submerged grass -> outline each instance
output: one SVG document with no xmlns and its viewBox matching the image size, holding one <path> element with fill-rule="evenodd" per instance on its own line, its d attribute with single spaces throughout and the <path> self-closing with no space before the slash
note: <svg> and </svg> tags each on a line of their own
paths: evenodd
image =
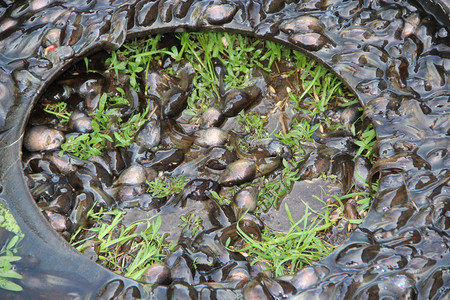
<svg viewBox="0 0 450 300">
<path fill-rule="evenodd" d="M 215 101 L 220 101 L 219 83 L 214 70 L 212 59 L 217 57 L 225 66 L 228 72 L 224 79 L 226 89 L 246 87 L 252 83 L 252 71 L 257 67 L 269 73 L 274 70 L 278 61 L 283 58 L 294 63 L 297 68 L 282 76 L 297 76 L 298 86 L 289 95 L 289 101 L 295 109 L 312 117 L 326 110 L 330 101 L 338 99 L 344 104 L 350 102 L 354 96 L 344 89 L 339 79 L 320 64 L 289 48 L 269 41 L 254 40 L 240 35 L 224 33 L 182 33 L 175 36 L 179 41 L 179 45 L 168 48 L 159 46 L 165 40 L 161 34 L 145 39 L 135 39 L 126 44 L 120 49 L 112 52 L 106 62 L 119 79 L 119 72 L 129 75 L 131 86 L 137 90 L 146 91 L 147 87 L 142 87 L 137 79 L 141 72 L 148 72 L 151 66 L 162 67 L 164 59 L 169 58 L 175 62 L 184 60 L 190 63 L 196 72 L 193 81 L 194 88 L 188 98 L 188 108 L 183 112 L 195 119 Z M 94 132 L 72 137 L 63 144 L 61 153 L 66 152 L 85 159 L 93 155 L 101 155 L 106 140 L 120 147 L 127 147 L 131 142 L 134 134 L 142 125 L 149 111 L 134 115 L 127 120 L 116 120 L 119 129 L 113 135 L 107 131 L 118 110 L 115 106 L 120 103 L 129 103 L 123 91 L 119 87 L 117 93 L 102 95 L 99 109 L 92 115 Z M 243 123 L 245 128 L 256 132 L 256 137 L 265 137 L 273 133 L 264 132 L 264 126 L 267 120 L 255 113 L 241 113 L 239 121 Z M 308 129 L 308 120 L 293 125 L 288 131 L 285 141 L 294 141 L 307 136 L 297 134 Z M 63 122 L 67 122 L 70 115 L 63 103 L 44 108 L 47 112 L 56 116 Z M 175 75 L 176 71 L 172 64 L 163 71 Z M 361 144 L 362 151 L 371 145 Z"/>
<path fill-rule="evenodd" d="M 248 235 L 237 225 L 238 231 L 241 236 L 248 244 L 240 249 L 231 249 L 234 251 L 241 252 L 250 258 L 252 264 L 263 262 L 276 277 L 292 273 L 304 266 L 309 265 L 329 255 L 334 250 L 333 246 L 324 242 L 321 236 L 328 229 L 335 224 L 330 219 L 330 207 L 327 207 L 323 213 L 315 212 L 307 206 L 303 217 L 296 222 L 293 219 L 288 206 L 284 205 L 292 227 L 286 232 L 282 232 L 271 230 L 266 228 L 262 233 L 262 237 L 261 241 L 254 239 Z M 312 213 L 317 216 L 310 223 L 308 219 Z"/>
<path fill-rule="evenodd" d="M 322 126 L 339 130 L 339 125 L 334 125 L 324 113 L 331 106 L 348 106 L 358 103 L 350 91 L 346 89 L 339 79 L 318 63 L 291 49 L 269 41 L 256 41 L 242 36 L 225 33 L 183 33 L 176 35 L 180 45 L 160 45 L 165 36 L 159 35 L 145 39 L 135 39 L 113 52 L 107 62 L 119 79 L 119 72 L 130 75 L 130 85 L 138 91 L 146 92 L 147 86 L 140 86 L 138 78 L 141 72 L 147 72 L 154 67 L 161 68 L 167 59 L 171 60 L 170 66 L 163 71 L 176 76 L 176 63 L 184 60 L 190 63 L 196 72 L 193 81 L 194 87 L 188 99 L 188 107 L 183 113 L 193 116 L 194 120 L 215 101 L 220 101 L 220 86 L 211 60 L 216 57 L 223 62 L 228 72 L 224 79 L 225 89 L 242 88 L 252 84 L 252 69 L 259 68 L 269 73 L 278 68 L 277 64 L 282 58 L 291 62 L 297 67 L 281 75 L 298 84 L 289 91 L 287 99 L 279 99 L 278 106 L 292 109 L 291 114 L 301 113 L 308 117 L 299 119 L 294 118 L 287 128 L 277 128 L 272 133 L 266 129 L 267 117 L 255 112 L 241 112 L 237 118 L 247 132 L 252 132 L 255 138 L 276 137 L 292 149 L 295 157 L 288 160 L 283 159 L 280 180 L 261 179 L 257 214 L 278 205 L 283 197 L 290 192 L 293 184 L 298 178 L 295 168 L 310 151 L 302 145 L 306 142 L 313 143 L 312 135 Z M 330 219 L 331 210 L 343 209 L 343 201 L 352 198 L 358 202 L 358 212 L 363 213 L 370 207 L 370 197 L 368 193 L 358 191 L 335 199 L 337 204 L 329 204 L 322 213 L 312 211 L 309 206 L 301 220 L 294 221 L 287 206 L 285 208 L 291 223 L 291 228 L 286 232 L 279 232 L 268 229 L 264 230 L 260 241 L 253 239 L 238 227 L 238 232 L 247 243 L 243 248 L 231 250 L 245 253 L 253 263 L 265 262 L 277 277 L 292 272 L 327 256 L 335 248 L 323 240 L 328 229 L 335 225 L 335 220 Z M 163 234 L 158 233 L 161 222 L 160 218 L 150 221 L 137 223 L 127 227 L 121 225 L 124 212 L 119 210 L 108 212 L 101 210 L 97 212 L 90 211 L 89 218 L 96 225 L 89 229 L 80 229 L 72 238 L 73 245 L 82 252 L 94 246 L 99 248 L 98 261 L 103 265 L 130 278 L 139 279 L 147 267 L 163 258 L 175 245 L 165 242 Z M 126 100 L 122 90 L 114 94 L 104 94 L 101 98 L 101 107 L 92 115 L 94 132 L 68 140 L 61 149 L 82 158 L 100 154 L 105 141 L 113 142 L 120 147 L 127 146 L 148 115 L 148 108 L 124 122 L 120 121 L 120 129 L 112 135 L 105 132 L 116 113 L 115 105 Z M 155 197 L 164 197 L 181 192 L 185 178 L 177 179 L 158 179 L 148 183 L 148 191 Z M 361 140 L 354 143 L 360 148 L 357 154 L 373 158 L 373 147 L 375 140 L 375 133 L 371 125 L 358 131 L 353 123 L 352 128 L 353 136 L 360 136 Z M 193 214 L 182 217 L 183 226 L 194 236 L 203 228 L 201 220 Z M 64 106 L 46 107 L 48 112 L 56 116 L 63 122 L 71 116 Z M 215 192 L 211 192 L 213 198 L 221 205 L 229 205 L 231 200 Z M 312 119 L 318 117 L 324 122 L 311 124 Z M 82 231 L 84 238 L 76 242 Z M 137 234 L 139 225 L 145 228 Z M 316 217 L 307 222 L 312 213 Z M 348 220 L 358 224 L 359 220 Z M 361 117 L 357 122 L 363 122 Z"/>
<path fill-rule="evenodd" d="M 124 226 L 122 223 L 124 212 L 120 210 L 116 209 L 112 211 L 104 211 L 102 207 L 99 212 L 94 212 L 92 208 L 86 216 L 96 224 L 90 228 L 80 228 L 71 238 L 71 242 L 74 247 L 82 253 L 88 251 L 93 248 L 97 249 L 97 262 L 115 272 L 133 279 L 139 280 L 147 268 L 155 263 L 162 262 L 162 260 L 175 246 L 175 244 L 166 242 L 164 234 L 158 233 L 162 222 L 159 216 L 153 220 L 138 222 L 134 223 L 129 226 Z M 86 237 L 78 241 L 75 240 L 82 232 Z M 145 227 L 138 232 L 136 232 L 138 226 Z"/>
<path fill-rule="evenodd" d="M 267 211 L 272 207 L 278 207 L 280 200 L 290 192 L 295 181 L 299 180 L 299 176 L 297 175 L 297 171 L 293 169 L 291 165 L 289 165 L 288 161 L 283 159 L 283 165 L 282 174 L 280 180 L 276 180 L 272 181 L 267 178 L 262 178 L 262 185 L 259 192 L 258 199 L 258 206 L 256 212 L 259 213 Z"/>
<path fill-rule="evenodd" d="M 141 112 L 135 113 L 126 120 L 119 117 L 119 110 L 118 105 L 129 104 L 129 102 L 125 97 L 125 93 L 122 88 L 117 88 L 117 93 L 105 93 L 100 97 L 98 109 L 94 113 L 90 114 L 91 118 L 92 132 L 81 134 L 77 136 L 72 136 L 61 145 L 61 150 L 59 153 L 60 157 L 66 152 L 83 159 L 87 159 L 92 156 L 101 155 L 107 141 L 111 143 L 116 147 L 126 147 L 130 145 L 134 137 L 137 132 L 145 122 L 149 111 L 149 106 L 144 107 Z M 69 119 L 71 112 L 67 111 L 66 106 L 60 103 L 52 107 L 48 106 L 43 110 L 58 117 L 61 121 Z M 111 126 L 117 127 L 117 130 L 111 130 Z"/>
<path fill-rule="evenodd" d="M 70 118 L 72 112 L 69 111 L 67 107 L 67 103 L 65 102 L 57 102 L 59 103 L 51 104 L 46 104 L 44 110 L 44 111 L 57 117 L 59 121 L 59 122 L 63 124 L 68 122 Z"/>
<path fill-rule="evenodd" d="M 172 195 L 176 195 L 180 193 L 183 189 L 186 180 L 184 176 L 178 178 L 167 177 L 165 178 L 156 178 L 155 180 L 145 182 L 148 186 L 147 192 L 153 195 L 152 196 L 160 198 L 166 197 Z"/>
</svg>

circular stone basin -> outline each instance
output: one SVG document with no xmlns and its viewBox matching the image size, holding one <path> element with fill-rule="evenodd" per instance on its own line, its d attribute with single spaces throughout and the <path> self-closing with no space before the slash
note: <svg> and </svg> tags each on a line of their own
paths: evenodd
<svg viewBox="0 0 450 300">
<path fill-rule="evenodd" d="M 449 292 L 448 209 L 448 96 L 448 18 L 437 19 L 412 2 L 394 3 L 387 1 L 364 3 L 356 1 L 286 3 L 274 0 L 261 2 L 238 2 L 214 3 L 199 1 L 173 3 L 169 1 L 141 1 L 131 5 L 127 3 L 80 2 L 73 5 L 36 1 L 25 3 L 9 3 L 2 10 L 0 88 L 2 99 L 0 108 L 1 200 L 16 220 L 24 237 L 13 254 L 23 259 L 14 262 L 12 280 L 24 290 L 20 293 L 5 292 L 6 297 L 28 299 L 45 294 L 60 298 L 66 295 L 101 297 L 183 297 L 252 298 L 255 294 L 270 297 L 319 295 L 330 298 L 365 297 L 392 297 L 445 298 Z M 381 173 L 378 189 L 371 209 L 363 223 L 345 243 L 322 261 L 289 277 L 275 279 L 262 275 L 241 287 L 219 287 L 205 283 L 194 285 L 181 281 L 165 286 L 145 287 L 139 283 L 119 276 L 102 268 L 73 251 L 51 228 L 34 204 L 25 182 L 20 159 L 22 136 L 32 106 L 54 78 L 78 59 L 101 48 L 116 49 L 129 37 L 159 32 L 195 30 L 199 29 L 239 32 L 284 43 L 315 58 L 330 68 L 352 88 L 364 107 L 364 115 L 372 120 L 378 137 L 377 149 L 380 159 L 373 167 L 371 173 Z M 5 226 L 7 233 L 1 235 L 13 249 L 21 237 L 16 226 Z M 432 9 L 425 8 L 438 18 L 443 16 Z M 9 231 L 20 237 L 12 240 Z"/>
</svg>

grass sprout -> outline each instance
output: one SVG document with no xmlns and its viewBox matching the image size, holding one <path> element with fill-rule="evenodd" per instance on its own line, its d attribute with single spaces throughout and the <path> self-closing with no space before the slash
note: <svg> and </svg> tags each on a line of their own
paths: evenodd
<svg viewBox="0 0 450 300">
<path fill-rule="evenodd" d="M 59 102 L 55 104 L 45 104 L 45 106 L 44 111 L 57 117 L 62 124 L 67 123 L 69 120 L 72 112 L 69 111 L 67 107 L 67 103 L 63 102 Z"/>
<path fill-rule="evenodd" d="M 143 221 L 134 223 L 128 226 L 121 224 L 123 218 L 124 212 L 117 209 L 112 211 L 104 211 L 102 207 L 97 213 L 92 210 L 88 213 L 88 218 L 93 221 L 98 221 L 94 227 L 87 229 L 80 229 L 72 236 L 71 241 L 72 245 L 82 253 L 94 245 L 98 250 L 98 257 L 97 261 L 102 265 L 112 270 L 117 273 L 133 279 L 139 280 L 147 268 L 153 264 L 161 262 L 163 258 L 176 246 L 172 243 L 165 242 L 165 235 L 158 233 L 162 222 L 159 216 L 153 220 Z M 76 241 L 77 236 L 84 231 L 88 233 L 86 238 Z M 144 226 L 143 230 L 137 232 L 137 226 Z"/>
<path fill-rule="evenodd" d="M 376 142 L 376 134 L 375 130 L 372 125 L 373 124 L 369 124 L 364 130 L 361 134 L 361 140 L 359 140 L 355 141 L 355 144 L 360 147 L 359 148 L 357 152 L 356 157 L 362 155 L 366 156 L 366 157 L 370 158 L 375 155 L 374 150 L 374 146 Z"/>
<path fill-rule="evenodd" d="M 98 110 L 89 115 L 93 118 L 91 122 L 92 128 L 92 132 L 81 134 L 77 136 L 70 136 L 61 146 L 61 150 L 58 155 L 62 156 L 66 151 L 77 157 L 87 160 L 90 156 L 101 155 L 103 150 L 106 146 L 106 141 L 112 142 L 115 147 L 126 147 L 130 145 L 135 135 L 145 122 L 149 111 L 149 105 L 145 106 L 142 112 L 136 112 L 126 120 L 119 117 L 120 114 L 118 105 L 128 105 L 129 103 L 125 96 L 125 92 L 121 88 L 117 88 L 118 94 L 105 93 L 100 97 Z"/>
<path fill-rule="evenodd" d="M 203 220 L 193 212 L 192 212 L 185 215 L 180 217 L 180 218 L 182 222 L 179 226 L 189 231 L 191 235 L 191 237 L 195 237 L 196 234 L 202 230 L 203 230 Z"/>
<path fill-rule="evenodd" d="M 215 200 L 221 205 L 229 205 L 231 204 L 231 200 L 228 198 L 224 196 L 220 195 L 216 192 L 213 190 L 211 190 L 210 193 L 211 193 L 211 197 Z"/>
<path fill-rule="evenodd" d="M 238 233 L 248 244 L 240 249 L 233 249 L 231 250 L 243 253 L 252 259 L 252 265 L 261 262 L 266 263 L 269 269 L 273 272 L 275 277 L 292 273 L 306 265 L 310 265 L 314 262 L 326 257 L 334 250 L 334 247 L 326 243 L 320 238 L 320 234 L 324 232 L 335 224 L 329 220 L 329 208 L 322 214 L 313 211 L 307 206 L 304 216 L 297 222 L 294 221 L 287 205 L 284 206 L 291 223 L 291 228 L 286 232 L 281 232 L 265 229 L 262 234 L 262 240 L 260 241 L 254 239 L 245 233 L 239 226 L 239 221 L 237 224 Z M 308 218 L 313 212 L 317 216 L 308 225 Z"/>
<path fill-rule="evenodd" d="M 293 183 L 299 179 L 295 170 L 293 170 L 286 160 L 283 160 L 283 166 L 281 180 L 272 181 L 265 178 L 262 179 L 262 186 L 258 195 L 258 205 L 257 212 L 266 212 L 272 207 L 278 208 L 280 203 L 284 196 L 285 196 L 291 191 Z"/>
<path fill-rule="evenodd" d="M 183 189 L 186 180 L 184 176 L 178 178 L 173 178 L 169 177 L 163 178 L 156 178 L 155 180 L 146 182 L 148 186 L 147 192 L 151 193 L 155 197 L 161 198 L 173 195 L 179 194 Z"/>
<path fill-rule="evenodd" d="M 245 132 L 250 133 L 254 139 L 260 139 L 265 138 L 271 136 L 264 127 L 267 123 L 267 119 L 261 116 L 259 113 L 251 111 L 247 112 L 241 111 L 238 116 L 238 122 L 243 123 Z"/>
</svg>

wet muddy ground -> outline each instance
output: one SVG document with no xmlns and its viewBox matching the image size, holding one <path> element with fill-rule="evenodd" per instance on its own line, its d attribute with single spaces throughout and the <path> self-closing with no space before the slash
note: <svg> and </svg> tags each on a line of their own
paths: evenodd
<svg viewBox="0 0 450 300">
<path fill-rule="evenodd" d="M 372 149 L 358 146 L 371 127 L 362 121 L 362 111 L 349 90 L 332 75 L 309 59 L 279 46 L 288 56 L 273 60 L 258 58 L 259 64 L 247 70 L 233 72 L 241 65 L 226 60 L 228 52 L 224 51 L 211 58 L 204 53 L 198 60 L 166 54 L 168 50 L 180 52 L 184 45 L 179 42 L 188 36 L 165 35 L 154 38 L 136 40 L 112 55 L 100 52 L 75 65 L 50 87 L 32 111 L 24 138 L 23 162 L 28 185 L 35 200 L 52 227 L 88 257 L 120 274 L 144 281 L 171 283 L 175 278 L 199 283 L 219 269 L 227 268 L 227 274 L 233 270 L 228 262 L 214 260 L 216 256 L 238 255 L 238 251 L 249 245 L 249 241 L 242 239 L 245 234 L 264 244 L 262 235 L 285 234 L 302 218 L 308 219 L 298 227 L 308 231 L 311 224 L 324 227 L 316 232 L 318 244 L 308 250 L 324 253 L 299 262 L 289 259 L 280 265 L 270 260 L 258 258 L 245 251 L 238 261 L 245 262 L 256 276 L 258 269 L 282 275 L 294 271 L 321 258 L 343 242 L 354 230 L 367 212 L 369 189 L 365 182 L 374 158 Z M 171 252 L 188 242 L 198 253 L 188 259 L 214 261 L 214 267 L 198 269 L 184 265 L 184 274 L 177 278 L 177 266 L 161 280 L 153 268 L 167 273 Z M 149 229 L 144 224 L 158 220 L 158 237 L 162 243 L 158 254 L 133 264 L 143 248 L 141 232 Z M 191 42 L 214 37 L 228 47 L 244 47 L 257 41 L 232 35 L 204 35 L 191 36 Z M 128 49 L 138 49 L 143 53 L 150 53 L 150 49 L 141 50 L 150 42 L 158 54 L 136 64 L 128 62 L 138 54 Z M 201 68 L 208 64 L 215 69 L 211 73 L 212 83 L 208 87 Z M 201 98 L 201 85 L 216 91 Z M 256 50 L 264 54 L 273 49 L 260 43 Z M 114 67 L 130 63 L 136 72 L 123 67 L 116 73 Z M 99 229 L 111 224 L 115 228 L 106 234 Z M 239 64 L 252 65 L 251 58 L 245 56 Z M 108 252 L 121 252 L 111 263 Z M 362 195 L 366 196 L 365 206 L 357 204 Z M 209 244 L 212 236 L 218 250 Z M 133 230 L 125 234 L 122 225 Z M 104 238 L 111 242 L 109 247 L 104 246 Z M 302 236 L 291 240 L 300 243 Z M 136 268 L 139 272 L 129 272 L 130 268 Z"/>
</svg>

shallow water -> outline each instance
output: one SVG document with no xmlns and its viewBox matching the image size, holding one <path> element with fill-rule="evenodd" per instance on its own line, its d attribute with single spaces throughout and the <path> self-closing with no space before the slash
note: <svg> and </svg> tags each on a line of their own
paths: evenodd
<svg viewBox="0 0 450 300">
<path fill-rule="evenodd" d="M 243 294 L 245 299 L 257 294 L 268 297 L 280 297 L 285 294 L 300 298 L 314 295 L 330 298 L 401 296 L 424 298 L 445 298 L 449 293 L 449 202 L 448 195 L 449 139 L 448 106 L 449 30 L 412 2 L 376 1 L 304 1 L 300 3 L 287 3 L 278 0 L 216 3 L 201 1 L 174 2 L 168 1 L 113 2 L 79 1 L 68 4 L 41 0 L 36 0 L 25 4 L 8 2 L 0 10 L 0 96 L 0 157 L 1 199 L 6 202 L 26 236 L 19 254 L 27 255 L 38 271 L 32 271 L 21 281 L 26 289 L 22 294 L 24 299 L 41 294 L 58 296 L 71 291 L 73 295 L 107 294 L 116 296 L 123 294 L 168 296 L 185 295 L 224 298 Z M 61 240 L 38 213 L 25 186 L 19 156 L 21 145 L 20 139 L 31 106 L 48 83 L 77 58 L 100 47 L 108 49 L 118 48 L 129 36 L 176 30 L 197 30 L 202 28 L 241 32 L 290 44 L 295 49 L 306 52 L 332 69 L 351 86 L 365 107 L 365 115 L 371 119 L 377 132 L 380 161 L 373 168 L 373 175 L 381 174 L 378 191 L 371 210 L 359 228 L 343 245 L 321 262 L 279 282 L 261 275 L 242 288 L 204 283 L 192 286 L 179 282 L 167 287 L 157 286 L 151 291 L 130 280 L 120 278 L 83 259 L 69 248 L 61 247 Z M 17 264 L 17 271 L 27 275 L 28 264 Z M 59 34 L 56 51 L 51 51 L 54 33 Z M 298 24 L 287 20 L 297 18 L 303 21 Z M 48 275 L 37 277 L 36 272 Z M 75 267 L 67 271 L 67 265 Z"/>
<path fill-rule="evenodd" d="M 355 199 L 343 200 L 342 212 L 333 196 L 337 197 L 348 191 L 354 193 L 368 190 L 365 186 L 350 188 L 354 166 L 352 159 L 358 149 L 355 145 L 361 134 L 352 135 L 348 130 L 352 122 L 359 132 L 365 126 L 358 120 L 361 108 L 354 104 L 344 109 L 338 106 L 353 99 L 341 99 L 340 83 L 330 72 L 322 77 L 339 85 L 325 111 L 315 111 L 309 114 L 296 110 L 294 106 L 309 111 L 316 106 L 301 101 L 289 102 L 287 90 L 293 88 L 296 94 L 302 95 L 301 68 L 289 77 L 295 64 L 292 56 L 275 61 L 270 72 L 259 67 L 254 68 L 248 79 L 233 81 L 234 88 L 226 85 L 223 79 L 228 69 L 253 64 L 242 56 L 238 64 L 225 61 L 235 53 L 231 52 L 213 60 L 219 82 L 212 82 L 207 88 L 218 86 L 221 95 L 201 97 L 197 104 L 210 100 L 209 108 L 199 109 L 195 104 L 187 106 L 192 115 L 174 105 L 179 114 L 167 109 L 164 99 L 187 100 L 179 90 L 184 86 L 192 96 L 204 94 L 199 83 L 204 75 L 192 60 L 180 63 L 163 57 L 164 68 L 154 63 L 148 70 L 137 75 L 140 87 L 130 85 L 132 77 L 119 73 L 119 81 L 114 72 L 106 70 L 105 53 L 101 52 L 87 58 L 90 72 L 86 72 L 86 62 L 76 64 L 51 85 L 33 109 L 24 135 L 23 162 L 27 183 L 37 204 L 54 229 L 86 256 L 120 274 L 143 281 L 149 280 L 135 271 L 128 272 L 137 261 L 129 258 L 144 249 L 137 236 L 132 242 L 118 243 L 115 250 L 102 253 L 104 241 L 116 235 L 122 236 L 121 224 L 130 229 L 140 222 L 135 232 L 145 231 L 147 221 L 161 220 L 159 233 L 167 235 L 166 241 L 183 245 L 189 234 L 192 240 L 201 239 L 204 234 L 214 234 L 222 241 L 228 236 L 232 241 L 228 247 L 239 249 L 243 243 L 236 232 L 236 220 L 245 216 L 245 226 L 258 237 L 273 232 L 286 232 L 307 213 L 309 221 L 300 225 L 309 227 L 315 218 L 317 226 L 329 223 L 328 217 L 319 216 L 332 203 L 325 215 L 332 214 L 339 223 L 327 237 L 336 247 L 351 234 L 343 227 L 354 228 L 345 219 L 359 219 L 367 210 L 357 213 Z M 225 177 L 234 178 L 230 167 L 240 159 L 249 159 L 257 174 L 241 184 L 232 184 L 220 178 Z M 127 55 L 127 49 L 159 41 L 158 45 L 176 44 L 180 52 L 184 47 L 173 34 L 131 41 L 111 57 Z M 107 225 L 114 221 L 102 212 L 116 209 L 113 213 L 126 212 L 125 217 L 108 236 L 92 234 L 102 224 L 96 221 L 99 215 Z M 114 142 L 103 141 L 87 148 L 69 139 L 77 136 L 91 139 L 94 121 Z M 201 39 L 240 41 L 239 47 L 256 42 L 238 35 L 190 34 L 189 44 Z M 312 139 L 311 132 L 304 139 L 286 138 L 282 133 L 291 134 L 294 129 L 300 134 L 310 122 L 323 126 Z M 129 147 L 115 134 L 124 134 L 128 120 L 135 120 Z M 137 270 L 144 270 L 161 259 L 154 255 L 154 259 L 141 263 Z M 111 253 L 122 253 L 111 264 L 100 258 Z M 249 125 L 248 116 L 257 116 L 259 125 Z M 312 247 L 324 250 L 331 245 L 319 243 Z M 282 273 L 291 263 L 287 260 L 277 272 Z M 325 73 L 324 67 L 318 66 L 313 73 Z M 105 108 L 96 102 L 106 96 Z M 215 120 L 208 117 L 211 113 L 223 115 Z M 328 126 L 341 128 L 332 135 Z M 175 188 L 167 182 L 180 182 L 179 188 Z M 221 247 L 222 256 L 231 250 Z M 99 114 L 112 116 L 104 121 Z M 122 96 L 114 96 L 120 86 Z M 250 263 L 255 255 L 246 254 Z M 328 235 L 323 228 L 318 235 Z M 179 101 L 182 109 L 188 102 Z M 292 221 L 288 218 L 286 210 L 290 211 Z M 164 181 L 165 190 L 158 189 Z M 234 102 L 234 112 L 228 110 Z M 188 35 L 178 37 L 182 42 Z M 66 140 L 62 145 L 59 136 Z M 285 164 L 291 167 L 283 170 Z"/>
<path fill-rule="evenodd" d="M 314 178 L 316 179 L 295 182 L 290 193 L 284 198 L 278 207 L 272 208 L 269 212 L 261 214 L 261 220 L 271 229 L 279 231 L 288 231 L 291 227 L 290 221 L 285 210 L 285 205 L 287 205 L 295 221 L 299 220 L 304 215 L 306 211 L 311 209 L 318 212 L 323 212 L 326 206 L 325 204 L 317 200 L 314 196 L 326 200 L 333 196 L 338 196 L 342 195 L 342 185 L 333 180 L 324 180 L 321 178 Z"/>
</svg>

